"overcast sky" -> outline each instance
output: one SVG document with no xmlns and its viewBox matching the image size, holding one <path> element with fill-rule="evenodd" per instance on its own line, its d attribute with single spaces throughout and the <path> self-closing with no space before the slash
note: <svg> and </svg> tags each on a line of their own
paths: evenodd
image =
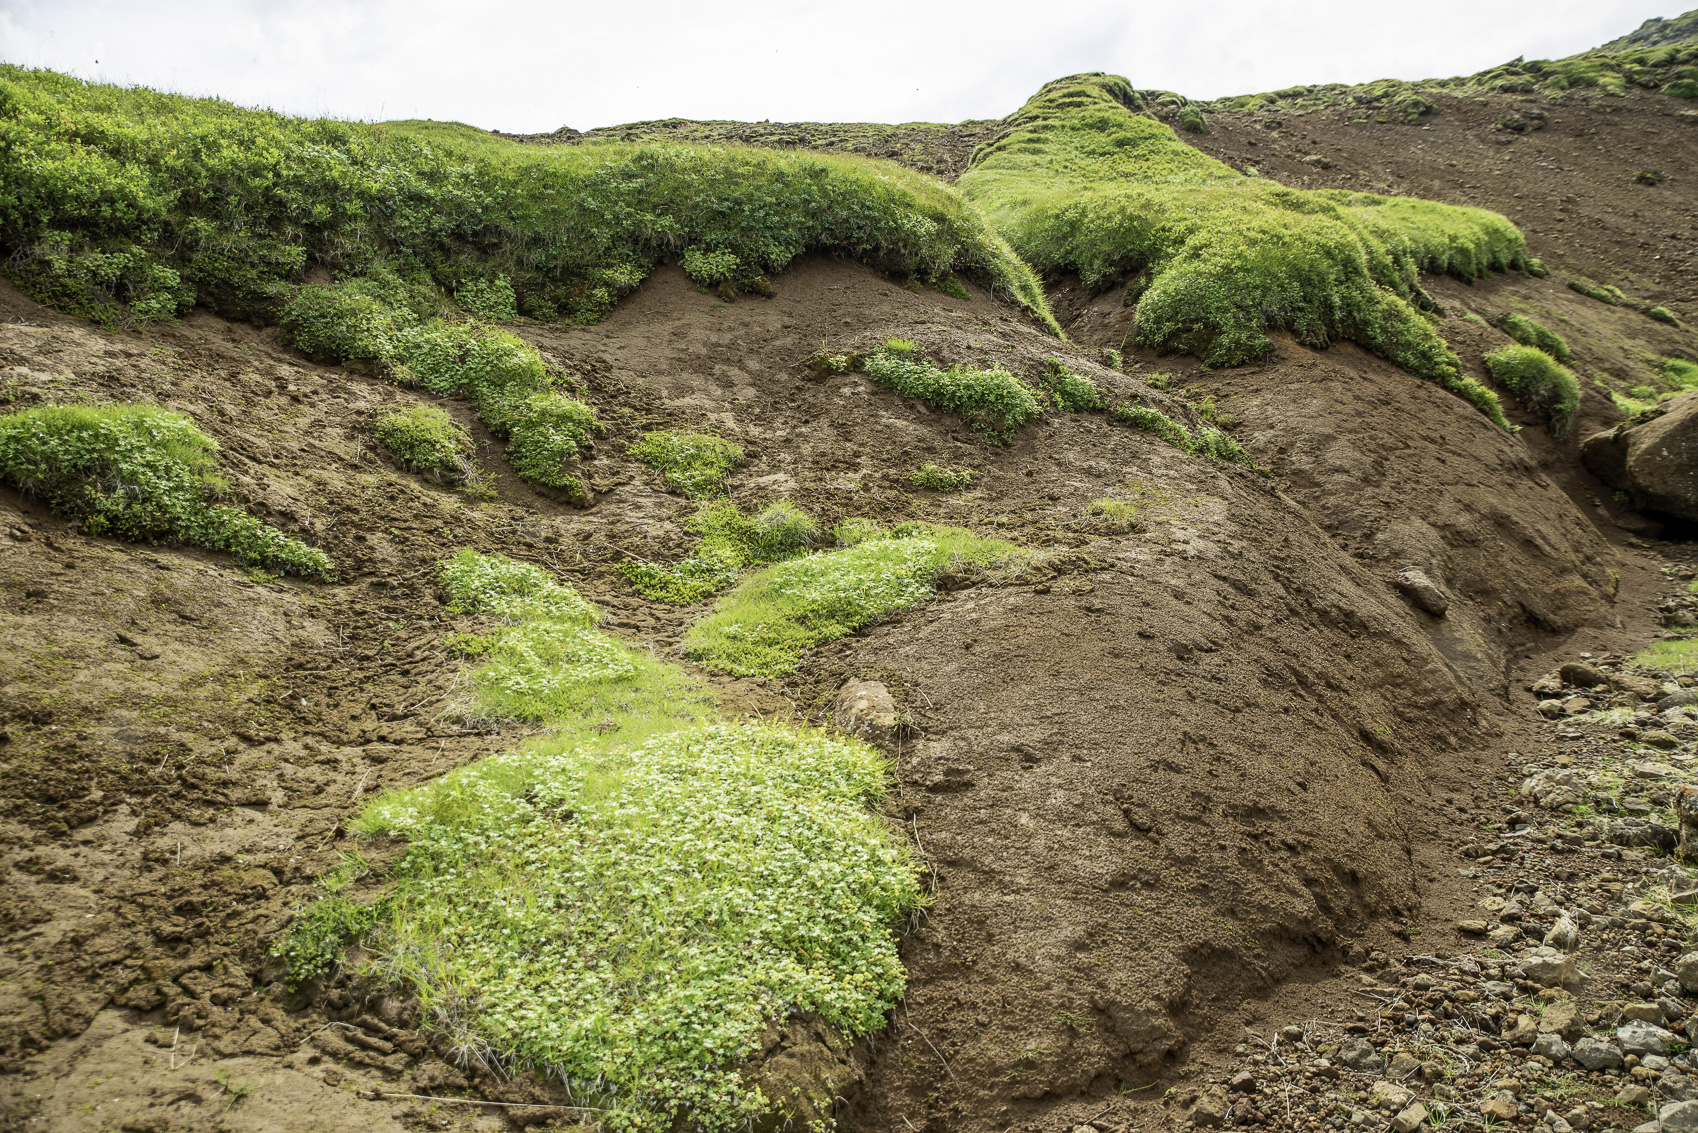
<svg viewBox="0 0 1698 1133">
<path fill-rule="evenodd" d="M 1091 69 L 1123 74 L 1136 85 L 1208 98 L 1308 83 L 1465 75 L 1520 55 L 1551 58 L 1578 52 L 1680 9 L 1648 0 L 1425 0 L 1371 4 L 1356 0 L 1219 0 L 1203 4 L 1144 0 L 936 3 L 919 0 L 620 2 L 501 0 L 220 0 L 214 4 L 155 0 L 0 0 L 0 61 L 66 71 L 88 79 L 220 96 L 244 105 L 355 119 L 435 118 L 520 133 L 666 117 L 900 122 L 1002 117 L 1048 79 Z"/>
</svg>

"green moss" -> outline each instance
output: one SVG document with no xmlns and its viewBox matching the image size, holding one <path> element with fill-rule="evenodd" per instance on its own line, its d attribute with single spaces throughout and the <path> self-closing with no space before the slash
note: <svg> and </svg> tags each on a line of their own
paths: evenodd
<svg viewBox="0 0 1698 1133">
<path fill-rule="evenodd" d="M 524 145 L 452 123 L 404 122 L 379 125 L 293 118 L 221 102 L 90 83 L 50 72 L 0 68 L 0 111 L 8 142 L 0 151 L 0 229 L 15 279 L 49 303 L 119 322 L 171 317 L 198 300 L 236 317 L 274 322 L 313 265 L 334 269 L 345 282 L 390 273 L 425 295 L 451 294 L 480 318 L 597 319 L 677 249 L 750 275 L 779 270 L 808 250 L 843 255 L 896 274 L 933 282 L 960 273 L 1021 304 L 1054 330 L 1037 278 L 950 186 L 884 161 L 738 146 L 590 142 L 574 145 Z"/>
<path fill-rule="evenodd" d="M 986 371 L 959 364 L 944 369 L 918 357 L 913 344 L 893 338 L 885 347 L 862 360 L 862 369 L 872 380 L 905 396 L 914 397 L 934 407 L 957 414 L 995 443 L 1008 444 L 1021 425 L 1043 411 L 1033 390 L 1013 374 L 996 366 Z"/>
<path fill-rule="evenodd" d="M 241 562 L 280 572 L 329 578 L 333 568 L 327 555 L 229 505 L 216 502 L 228 487 L 217 471 L 217 445 L 182 414 L 150 406 L 113 404 L 105 405 L 44 406 L 0 416 L 0 477 L 79 523 L 84 532 L 132 541 L 180 543 L 228 552 Z"/>
<path fill-rule="evenodd" d="M 690 522 L 690 530 L 700 538 L 690 555 L 677 563 L 665 564 L 637 560 L 620 564 L 619 570 L 638 593 L 651 599 L 678 604 L 699 602 L 728 587 L 743 570 L 798 556 L 819 538 L 818 524 L 805 512 L 788 501 L 776 501 L 751 518 L 727 501 L 704 503 Z"/>
<path fill-rule="evenodd" d="M 930 600 L 943 571 L 972 572 L 1018 561 L 1028 554 L 1007 542 L 977 537 L 961 529 L 912 524 L 889 533 L 857 526 L 854 546 L 779 563 L 749 577 L 716 605 L 712 614 L 691 626 L 684 639 L 684 653 L 705 668 L 740 676 L 780 676 L 795 672 L 805 651 L 844 636 L 892 614 Z"/>
<path fill-rule="evenodd" d="M 1579 400 L 1579 384 L 1573 373 L 1543 351 L 1533 346 L 1517 345 L 1502 348 L 1485 356 L 1484 363 L 1493 380 L 1510 389 L 1530 409 L 1544 414 L 1556 428 L 1564 427 L 1577 408 Z"/>
<path fill-rule="evenodd" d="M 1501 327 L 1506 334 L 1519 343 L 1539 349 L 1558 361 L 1565 362 L 1572 356 L 1564 338 L 1532 319 L 1517 313 L 1511 313 L 1502 318 Z"/>
<path fill-rule="evenodd" d="M 743 450 L 736 445 L 710 434 L 679 433 L 670 431 L 653 431 L 646 434 L 628 450 L 628 455 L 653 467 L 662 473 L 668 485 L 690 498 L 699 499 L 717 492 L 730 474 L 743 461 Z"/>
<path fill-rule="evenodd" d="M 471 437 L 446 411 L 436 406 L 422 405 L 408 410 L 389 414 L 379 420 L 374 431 L 379 442 L 409 470 L 429 474 L 448 484 L 473 484 L 481 479 Z"/>
<path fill-rule="evenodd" d="M 1683 359 L 1669 358 L 1664 361 L 1661 377 L 1674 389 L 1683 390 L 1698 389 L 1698 364 Z"/>
<path fill-rule="evenodd" d="M 1646 316 L 1656 321 L 1675 326 L 1681 325 L 1678 319 L 1670 310 L 1660 306 L 1652 306 L 1644 310 Z"/>
<path fill-rule="evenodd" d="M 1149 346 L 1192 351 L 1214 366 L 1262 359 L 1272 347 L 1269 331 L 1285 328 L 1310 345 L 1350 338 L 1422 376 L 1444 383 L 1461 373 L 1456 357 L 1412 305 L 1420 271 L 1446 272 L 1467 280 L 1529 264 L 1523 239 L 1513 225 L 1495 213 L 1410 199 L 1335 191 L 1299 191 L 1241 174 L 1180 141 L 1169 127 L 1134 112 L 1136 99 L 1122 78 L 1086 74 L 1050 83 L 1009 120 L 1003 136 L 979 150 L 959 184 L 1039 272 L 1076 272 L 1092 288 L 1147 271 L 1151 282 L 1138 301 L 1137 340 Z"/>
<path fill-rule="evenodd" d="M 969 487 L 976 473 L 972 469 L 963 468 L 949 469 L 928 462 L 909 476 L 909 483 L 917 488 L 946 493 L 960 491 Z"/>
</svg>

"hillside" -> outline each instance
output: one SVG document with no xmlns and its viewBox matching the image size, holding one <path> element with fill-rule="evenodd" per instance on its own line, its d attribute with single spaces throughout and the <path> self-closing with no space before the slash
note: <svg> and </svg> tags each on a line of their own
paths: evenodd
<svg viewBox="0 0 1698 1133">
<path fill-rule="evenodd" d="M 1689 869 L 1667 854 L 1693 746 L 1692 555 L 1681 520 L 1632 511 L 1578 460 L 1582 440 L 1698 386 L 1698 203 L 1688 14 L 1575 58 L 1432 83 L 1300 89 L 1201 104 L 1101 74 L 1056 79 L 1004 119 L 951 126 L 658 122 L 517 139 L 439 123 L 324 123 L 0 68 L 0 618 L 0 862 L 0 1128 L 69 1130 L 730 1129 L 1124 1130 L 1173 1127 L 1634 1129 L 1690 1087 Z"/>
</svg>

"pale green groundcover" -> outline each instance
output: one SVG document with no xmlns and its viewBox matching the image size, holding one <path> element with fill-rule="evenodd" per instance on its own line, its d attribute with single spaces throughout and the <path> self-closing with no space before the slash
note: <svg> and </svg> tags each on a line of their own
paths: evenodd
<svg viewBox="0 0 1698 1133">
<path fill-rule="evenodd" d="M 738 1074 L 769 1022 L 793 1011 L 810 1012 L 854 1035 L 877 1029 L 905 987 L 895 928 L 920 899 L 912 851 L 870 808 L 888 785 L 886 758 L 866 745 L 783 728 L 715 723 L 703 689 L 676 668 L 598 631 L 596 608 L 538 567 L 467 550 L 443 566 L 452 612 L 497 620 L 488 663 L 472 676 L 476 712 L 537 718 L 550 725 L 552 738 L 461 768 L 428 785 L 386 795 L 367 806 L 354 825 L 361 834 L 405 836 L 410 846 L 365 943 L 367 973 L 416 993 L 429 1025 L 448 1033 L 462 1055 L 560 1077 L 578 1104 L 602 1109 L 609 1129 L 738 1128 L 774 1102 Z"/>
</svg>

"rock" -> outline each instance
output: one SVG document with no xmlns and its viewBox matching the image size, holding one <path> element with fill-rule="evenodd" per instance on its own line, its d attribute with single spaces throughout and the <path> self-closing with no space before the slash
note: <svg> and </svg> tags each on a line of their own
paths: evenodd
<svg viewBox="0 0 1698 1133">
<path fill-rule="evenodd" d="M 1672 968 L 1682 989 L 1689 993 L 1698 993 L 1698 951 L 1684 953 L 1674 961 Z"/>
<path fill-rule="evenodd" d="M 1691 1101 L 1698 1100 L 1698 1081 L 1672 1068 L 1663 1073 L 1658 1080 L 1658 1088 L 1662 1095 L 1672 1101 Z"/>
<path fill-rule="evenodd" d="M 1410 1077 L 1418 1073 L 1421 1067 L 1420 1059 L 1408 1052 L 1398 1052 L 1391 1060 L 1386 1072 L 1391 1078 L 1402 1079 Z"/>
<path fill-rule="evenodd" d="M 1544 938 L 1544 945 L 1565 952 L 1573 952 L 1578 942 L 1579 936 L 1578 927 L 1564 914 L 1553 925 Z"/>
<path fill-rule="evenodd" d="M 1518 1115 L 1518 1108 L 1514 1096 L 1505 1092 L 1500 1092 L 1480 1105 L 1479 1110 L 1482 1116 L 1500 1122 L 1514 1122 Z"/>
<path fill-rule="evenodd" d="M 1422 609 L 1436 617 L 1443 617 L 1448 609 L 1449 599 L 1433 580 L 1421 569 L 1411 566 L 1399 570 L 1395 578 L 1395 585 Z"/>
<path fill-rule="evenodd" d="M 1658 1120 L 1663 1133 L 1698 1133 L 1698 1101 L 1669 1102 L 1658 1110 Z"/>
<path fill-rule="evenodd" d="M 1557 1034 L 1546 1032 L 1539 1035 L 1532 1045 L 1532 1052 L 1549 1059 L 1554 1063 L 1559 1063 L 1571 1056 L 1571 1046 Z"/>
<path fill-rule="evenodd" d="M 1698 861 L 1698 787 L 1686 785 L 1677 789 L 1674 802 L 1674 808 L 1679 826 L 1677 851 L 1681 859 L 1690 863 Z M 1681 894 L 1697 891 L 1688 888 L 1689 882 L 1683 878 L 1679 886 Z"/>
<path fill-rule="evenodd" d="M 1577 662 L 1570 662 L 1559 667 L 1558 674 L 1564 684 L 1584 688 L 1594 688 L 1606 685 L 1610 682 L 1606 675 L 1589 665 Z"/>
<path fill-rule="evenodd" d="M 1386 1108 L 1400 1110 L 1411 1102 L 1414 1096 L 1410 1091 L 1391 1082 L 1382 1079 L 1374 1083 L 1369 1092 L 1369 1104 L 1378 1108 Z"/>
<path fill-rule="evenodd" d="M 1643 779 L 1656 781 L 1677 778 L 1679 773 L 1676 769 L 1667 764 L 1650 761 L 1645 761 L 1633 766 L 1633 777 Z"/>
<path fill-rule="evenodd" d="M 1539 1032 L 1554 1034 L 1569 1042 L 1575 1041 L 1584 1033 L 1585 1025 L 1582 1011 L 1578 1003 L 1564 998 L 1549 1005 L 1539 1020 Z"/>
<path fill-rule="evenodd" d="M 1663 1022 L 1663 1015 L 1661 1010 L 1656 1004 L 1648 1003 L 1631 1003 L 1623 1007 L 1620 1014 L 1623 1019 L 1638 1021 L 1659 1025 Z"/>
<path fill-rule="evenodd" d="M 1489 929 L 1488 922 L 1481 920 L 1463 920 L 1458 922 L 1456 926 L 1458 931 L 1471 935 L 1485 935 Z"/>
<path fill-rule="evenodd" d="M 1540 806 L 1549 809 L 1565 809 L 1579 804 L 1584 801 L 1587 784 L 1583 775 L 1571 769 L 1557 769 L 1537 772 L 1523 781 L 1517 791 L 1520 796 L 1533 798 Z"/>
<path fill-rule="evenodd" d="M 1611 689 L 1636 697 L 1645 702 L 1653 702 L 1661 698 L 1661 685 L 1654 679 L 1623 674 L 1611 674 L 1608 679 Z"/>
<path fill-rule="evenodd" d="M 1535 710 L 1542 716 L 1548 719 L 1557 719 L 1563 715 L 1563 702 L 1556 699 L 1547 699 L 1539 702 Z"/>
<path fill-rule="evenodd" d="M 1236 1093 L 1254 1093 L 1257 1087 L 1255 1076 L 1248 1071 L 1241 1071 L 1229 1081 L 1229 1091 Z"/>
<path fill-rule="evenodd" d="M 1531 683 L 1528 687 L 1529 691 L 1543 698 L 1558 694 L 1562 691 L 1563 683 L 1559 671 L 1553 670 Z"/>
<path fill-rule="evenodd" d="M 1605 833 L 1605 840 L 1614 845 L 1631 847 L 1638 846 L 1649 846 L 1664 850 L 1675 850 L 1679 840 L 1678 832 L 1646 818 L 1631 817 L 1609 821 Z"/>
<path fill-rule="evenodd" d="M 1384 1060 L 1369 1041 L 1359 1036 L 1353 1036 L 1345 1038 L 1340 1046 L 1336 1060 L 1352 1070 L 1365 1073 L 1380 1073 L 1384 1066 Z"/>
<path fill-rule="evenodd" d="M 1537 1037 L 1537 1019 L 1533 1015 L 1525 1013 L 1518 1016 L 1513 1027 L 1504 1029 L 1502 1035 L 1503 1041 L 1515 1046 L 1530 1046 Z"/>
<path fill-rule="evenodd" d="M 1615 1100 L 1621 1104 L 1633 1107 L 1643 1106 L 1652 1099 L 1652 1091 L 1646 1086 L 1635 1084 L 1630 1084 L 1623 1087 L 1618 1093 Z"/>
<path fill-rule="evenodd" d="M 1543 987 L 1557 987 L 1573 981 L 1576 969 L 1572 958 L 1551 948 L 1541 947 L 1525 955 L 1518 963 L 1526 978 Z"/>
<path fill-rule="evenodd" d="M 1390 1127 L 1392 1133 L 1414 1133 L 1428 1118 L 1428 1112 L 1423 1103 L 1417 1101 L 1401 1111 L 1391 1120 Z"/>
<path fill-rule="evenodd" d="M 1594 706 L 1593 700 L 1585 697 L 1576 696 L 1562 702 L 1562 709 L 1565 715 L 1578 715 L 1590 711 Z"/>
<path fill-rule="evenodd" d="M 1647 412 L 1587 438 L 1581 445 L 1582 462 L 1610 487 L 1626 492 L 1635 510 L 1657 512 L 1698 520 L 1698 415 L 1698 393 L 1681 393 Z"/>
<path fill-rule="evenodd" d="M 1675 1036 L 1661 1026 L 1640 1022 L 1636 1022 L 1616 1029 L 1616 1037 L 1621 1050 L 1626 1054 L 1643 1056 L 1650 1054 L 1662 1055 L 1667 1043 L 1674 1040 Z"/>
<path fill-rule="evenodd" d="M 1591 1036 L 1581 1038 L 1573 1047 L 1572 1054 L 1573 1059 L 1586 1069 L 1590 1071 L 1621 1067 L 1625 1061 L 1622 1051 L 1613 1045 Z"/>
<path fill-rule="evenodd" d="M 900 718 L 893 698 L 885 685 L 875 681 L 851 679 L 840 690 L 833 719 L 839 727 L 874 743 L 886 742 L 895 738 L 900 725 Z"/>
<path fill-rule="evenodd" d="M 1655 701 L 1655 706 L 1658 711 L 1665 711 L 1675 708 L 1698 705 L 1698 689 L 1691 689 L 1683 688 L 1662 697 Z"/>
<path fill-rule="evenodd" d="M 1224 1121 L 1228 1108 L 1226 1091 L 1221 1086 L 1211 1086 L 1198 1099 L 1189 1114 L 1190 1120 L 1203 1127 L 1217 1127 Z"/>
<path fill-rule="evenodd" d="M 1642 734 L 1639 741 L 1645 744 L 1663 750 L 1672 750 L 1678 748 L 1680 743 L 1677 737 L 1669 732 L 1661 730 L 1652 730 Z"/>
</svg>

